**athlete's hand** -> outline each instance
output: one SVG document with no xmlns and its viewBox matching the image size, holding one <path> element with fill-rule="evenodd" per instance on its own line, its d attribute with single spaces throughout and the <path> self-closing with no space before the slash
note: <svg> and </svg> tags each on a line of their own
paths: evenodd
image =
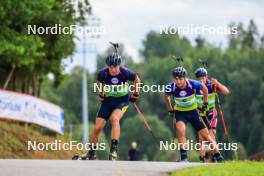
<svg viewBox="0 0 264 176">
<path fill-rule="evenodd" d="M 168 114 L 169 113 L 171 117 L 174 117 L 175 112 L 172 108 L 171 110 L 168 110 Z"/>
<path fill-rule="evenodd" d="M 139 94 L 135 92 L 134 93 L 130 95 L 130 97 L 129 101 L 134 103 L 135 102 L 136 102 L 139 97 Z"/>
<path fill-rule="evenodd" d="M 203 104 L 201 110 L 203 112 L 205 112 L 207 110 L 208 106 L 208 102 L 203 102 Z"/>
<path fill-rule="evenodd" d="M 217 88 L 219 86 L 219 82 L 215 79 L 213 78 L 211 79 L 212 85 L 213 87 Z"/>
</svg>

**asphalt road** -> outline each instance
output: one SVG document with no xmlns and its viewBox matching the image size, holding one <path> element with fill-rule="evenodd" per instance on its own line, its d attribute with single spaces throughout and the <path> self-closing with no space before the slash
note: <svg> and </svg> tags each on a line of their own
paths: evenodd
<svg viewBox="0 0 264 176">
<path fill-rule="evenodd" d="M 188 163 L 166 162 L 151 162 L 141 161 L 137 162 L 125 161 L 83 161 L 61 160 L 36 160 L 4 159 L 0 159 L 0 176 L 64 176 L 151 176 L 166 175 L 170 172 L 178 170 L 184 168 L 193 166 L 202 165 L 202 163 Z"/>
</svg>

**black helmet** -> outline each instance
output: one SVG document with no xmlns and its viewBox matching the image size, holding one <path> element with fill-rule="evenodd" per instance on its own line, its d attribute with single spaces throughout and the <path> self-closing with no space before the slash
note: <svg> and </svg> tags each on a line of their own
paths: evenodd
<svg viewBox="0 0 264 176">
<path fill-rule="evenodd" d="M 172 72 L 172 74 L 174 78 L 179 77 L 186 77 L 187 76 L 187 72 L 185 68 L 181 67 L 176 67 Z"/>
<path fill-rule="evenodd" d="M 116 66 L 121 64 L 121 56 L 119 55 L 115 52 L 116 53 L 113 53 L 106 58 L 106 65 L 110 67 L 113 66 L 115 67 Z"/>
<path fill-rule="evenodd" d="M 195 75 L 198 79 L 198 77 L 203 77 L 207 76 L 207 70 L 205 68 L 201 67 L 199 68 L 195 71 Z"/>
</svg>

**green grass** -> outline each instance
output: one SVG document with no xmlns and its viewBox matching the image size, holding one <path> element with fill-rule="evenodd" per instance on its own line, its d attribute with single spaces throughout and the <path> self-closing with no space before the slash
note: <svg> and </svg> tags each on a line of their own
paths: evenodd
<svg viewBox="0 0 264 176">
<path fill-rule="evenodd" d="M 220 164 L 212 164 L 205 166 L 199 166 L 191 168 L 183 169 L 179 171 L 172 173 L 171 176 L 264 176 L 264 162 L 260 162 L 244 161 L 246 162 L 238 161 L 234 161 L 232 162 L 228 162 Z"/>
<path fill-rule="evenodd" d="M 64 143 L 69 141 L 67 135 L 52 135 L 42 134 L 39 129 L 37 130 L 30 127 L 26 128 L 14 122 L 10 122 L 0 121 L 0 158 L 31 159 L 70 159 L 75 154 L 80 152 L 76 150 L 70 151 L 63 150 L 53 151 L 50 150 L 46 151 L 35 151 L 27 149 L 27 141 L 34 141 L 46 143 L 49 142 L 53 142 L 56 140 L 60 140 Z"/>
</svg>

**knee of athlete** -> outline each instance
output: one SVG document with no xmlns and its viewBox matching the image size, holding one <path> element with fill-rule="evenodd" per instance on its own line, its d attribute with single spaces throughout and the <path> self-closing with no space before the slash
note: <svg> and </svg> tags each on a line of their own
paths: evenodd
<svg viewBox="0 0 264 176">
<path fill-rule="evenodd" d="M 180 136 L 183 136 L 185 133 L 185 131 L 183 127 L 177 127 L 177 131 Z"/>
<path fill-rule="evenodd" d="M 119 117 L 117 116 L 112 116 L 111 119 L 111 123 L 115 125 L 115 124 L 119 124 Z"/>
<path fill-rule="evenodd" d="M 216 130 L 214 128 L 210 133 L 214 135 L 216 135 Z"/>
<path fill-rule="evenodd" d="M 204 140 L 212 142 L 210 141 L 213 141 L 212 136 L 211 138 L 210 134 L 208 134 L 204 136 Z"/>
</svg>

